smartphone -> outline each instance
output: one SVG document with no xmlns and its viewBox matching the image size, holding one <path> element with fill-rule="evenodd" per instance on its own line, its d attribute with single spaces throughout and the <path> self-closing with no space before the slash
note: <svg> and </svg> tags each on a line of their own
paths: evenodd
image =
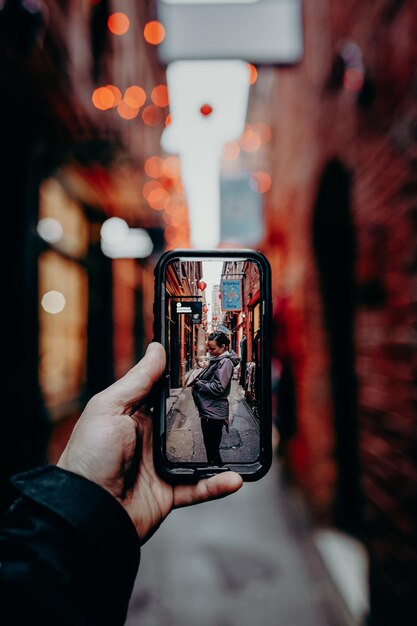
<svg viewBox="0 0 417 626">
<path fill-rule="evenodd" d="M 155 269 L 154 336 L 165 347 L 167 362 L 165 377 L 161 382 L 154 408 L 154 462 L 159 475 L 172 482 L 188 482 L 229 470 L 237 471 L 246 481 L 254 481 L 265 475 L 271 464 L 271 368 L 270 345 L 271 295 L 270 266 L 265 256 L 254 250 L 221 250 L 172 250 L 162 256 Z"/>
</svg>

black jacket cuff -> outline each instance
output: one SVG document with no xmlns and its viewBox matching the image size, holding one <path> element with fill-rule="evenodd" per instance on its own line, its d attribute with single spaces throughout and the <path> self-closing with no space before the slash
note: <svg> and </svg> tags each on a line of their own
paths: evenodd
<svg viewBox="0 0 417 626">
<path fill-rule="evenodd" d="M 11 481 L 15 488 L 23 495 L 44 506 L 66 520 L 69 524 L 79 531 L 90 544 L 96 545 L 109 542 L 118 544 L 118 549 L 140 550 L 140 542 L 134 526 L 128 514 L 118 501 L 107 491 L 95 483 L 79 475 L 53 465 L 47 465 L 13 476 Z"/>
<path fill-rule="evenodd" d="M 80 476 L 54 466 L 46 466 L 13 476 L 12 483 L 22 496 L 12 506 L 0 526 L 0 558 L 2 565 L 0 572 L 0 604 L 9 609 L 13 618 L 4 624 L 27 624 L 31 620 L 46 626 L 60 624 L 68 626 L 95 626 L 106 624 L 121 626 L 124 622 L 140 559 L 140 541 L 130 517 L 114 497 L 96 484 Z"/>
</svg>

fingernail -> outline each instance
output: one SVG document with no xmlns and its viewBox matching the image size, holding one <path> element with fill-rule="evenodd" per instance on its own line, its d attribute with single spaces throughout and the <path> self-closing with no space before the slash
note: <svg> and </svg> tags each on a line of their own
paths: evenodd
<svg viewBox="0 0 417 626">
<path fill-rule="evenodd" d="M 155 342 L 151 342 L 148 346 L 147 351 L 146 349 L 146 354 L 154 350 L 156 345 L 156 343 Z"/>
</svg>

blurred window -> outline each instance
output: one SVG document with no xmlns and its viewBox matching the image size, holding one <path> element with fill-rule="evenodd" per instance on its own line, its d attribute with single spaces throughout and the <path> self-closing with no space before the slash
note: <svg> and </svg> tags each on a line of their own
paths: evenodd
<svg viewBox="0 0 417 626">
<path fill-rule="evenodd" d="M 72 411 L 72 404 L 76 404 L 85 382 L 87 333 L 88 295 L 88 282 L 84 262 L 88 249 L 88 222 L 81 208 L 69 197 L 56 179 L 49 179 L 41 186 L 39 224 L 45 224 L 46 217 L 58 221 L 62 228 L 62 233 L 58 241 L 45 239 L 43 231 L 38 226 L 38 232 L 45 242 L 45 250 L 41 253 L 39 261 L 39 327 L 40 356 L 39 371 L 40 383 L 45 402 L 54 420 L 64 417 Z M 49 312 L 50 307 L 46 306 L 44 296 L 54 291 L 65 305 L 57 313 Z"/>
<path fill-rule="evenodd" d="M 62 238 L 54 244 L 54 248 L 58 251 L 73 258 L 82 258 L 86 255 L 88 248 L 88 223 L 82 209 L 75 201 L 71 199 L 57 179 L 50 178 L 43 183 L 40 190 L 40 203 L 39 220 L 46 218 L 53 218 L 59 222 L 63 230 Z"/>
</svg>

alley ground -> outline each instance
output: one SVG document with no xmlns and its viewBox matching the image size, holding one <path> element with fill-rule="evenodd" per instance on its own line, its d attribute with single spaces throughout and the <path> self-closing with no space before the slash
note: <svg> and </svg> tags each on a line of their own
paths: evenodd
<svg viewBox="0 0 417 626">
<path fill-rule="evenodd" d="M 143 548 L 141 564 L 129 608 L 127 626 L 350 626 L 357 623 L 352 620 L 314 545 L 305 509 L 297 496 L 281 485 L 279 465 L 275 461 L 268 475 L 256 483 L 245 484 L 240 492 L 223 500 L 207 503 L 173 512 Z"/>
<path fill-rule="evenodd" d="M 172 396 L 168 401 L 170 406 L 167 418 L 167 455 L 171 461 L 206 462 L 206 456 L 198 413 L 191 394 L 191 388 L 171 390 Z M 220 450 L 223 462 L 246 462 L 255 461 L 259 455 L 259 424 L 253 413 L 243 397 L 243 390 L 236 380 L 232 380 L 231 392 L 229 397 L 230 415 L 232 419 L 228 434 L 224 428 Z"/>
</svg>

